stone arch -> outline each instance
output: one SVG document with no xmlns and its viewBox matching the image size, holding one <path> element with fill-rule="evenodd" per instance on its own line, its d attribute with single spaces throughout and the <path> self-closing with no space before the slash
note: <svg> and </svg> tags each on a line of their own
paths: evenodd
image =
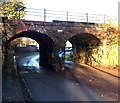
<svg viewBox="0 0 120 103">
<path fill-rule="evenodd" d="M 40 50 L 40 65 L 45 66 L 51 65 L 50 64 L 50 58 L 52 58 L 51 54 L 52 56 L 52 48 L 54 43 L 52 39 L 49 37 L 48 36 L 48 35 L 35 31 L 24 31 L 20 33 L 15 35 L 8 40 L 6 44 L 7 44 L 7 47 L 9 43 L 15 39 L 19 38 L 20 37 L 26 37 L 30 38 L 34 40 L 39 44 Z"/>
</svg>

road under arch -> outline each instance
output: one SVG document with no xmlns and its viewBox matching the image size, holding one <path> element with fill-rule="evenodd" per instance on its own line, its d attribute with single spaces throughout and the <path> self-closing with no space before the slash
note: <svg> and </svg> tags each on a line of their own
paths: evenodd
<svg viewBox="0 0 120 103">
<path fill-rule="evenodd" d="M 46 66 L 50 65 L 50 59 L 52 54 L 53 40 L 45 34 L 40 33 L 36 31 L 26 31 L 22 32 L 18 34 L 17 34 L 12 37 L 7 41 L 7 45 L 12 41 L 15 39 L 22 37 L 26 37 L 30 38 L 34 40 L 39 44 L 40 52 L 40 66 Z"/>
</svg>

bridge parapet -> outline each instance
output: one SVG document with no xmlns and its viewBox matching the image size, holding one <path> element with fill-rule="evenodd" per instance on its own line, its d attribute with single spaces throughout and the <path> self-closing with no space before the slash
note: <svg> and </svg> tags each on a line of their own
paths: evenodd
<svg viewBox="0 0 120 103">
<path fill-rule="evenodd" d="M 89 23 L 73 22 L 68 22 L 64 21 L 58 22 L 59 21 L 55 22 L 46 22 L 36 21 L 32 21 L 18 20 L 19 21 L 13 20 L 11 20 L 9 21 L 12 26 L 16 26 L 11 24 L 17 24 L 20 26 L 16 28 L 16 34 L 21 32 L 30 30 L 33 31 L 37 31 L 45 34 L 50 36 L 55 34 L 56 38 L 59 39 L 57 38 L 61 36 L 57 36 L 58 33 L 58 35 L 62 33 L 67 35 L 68 36 L 67 34 L 72 35 L 78 33 L 76 34 L 81 33 L 92 33 L 93 30 L 95 32 L 96 25 L 93 23 Z"/>
</svg>

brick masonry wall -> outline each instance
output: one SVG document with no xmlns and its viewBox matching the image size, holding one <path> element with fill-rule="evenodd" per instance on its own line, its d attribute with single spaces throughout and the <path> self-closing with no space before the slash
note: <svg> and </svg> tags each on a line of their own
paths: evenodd
<svg viewBox="0 0 120 103">
<path fill-rule="evenodd" d="M 52 52 L 52 54 L 50 54 L 50 56 L 52 59 L 52 63 L 53 65 L 57 65 L 56 68 L 60 65 L 60 69 L 62 64 L 64 65 L 64 57 L 62 61 L 59 57 L 58 59 L 58 54 L 57 54 L 60 50 L 60 48 L 64 48 L 62 50 L 64 51 L 65 44 L 67 40 L 68 40 L 72 37 L 78 34 L 84 34 L 86 33 L 91 34 L 98 38 L 102 42 L 104 41 L 102 41 L 105 37 L 102 36 L 103 32 L 102 32 L 104 28 L 98 26 L 98 27 L 94 24 L 89 24 L 75 23 L 71 24 L 66 22 L 60 23 L 46 22 L 46 23 L 34 21 L 23 21 L 25 20 L 21 21 L 17 24 L 20 24 L 20 27 L 16 28 L 16 34 L 19 34 L 21 32 L 32 30 L 30 31 L 36 31 L 47 35 L 53 40 L 54 44 Z M 101 46 L 97 49 L 98 48 L 94 49 L 93 48 L 93 52 L 88 59 L 89 63 L 93 65 L 118 65 L 118 55 L 117 50 L 118 52 L 118 47 L 116 45 L 108 46 L 107 46 L 103 44 L 105 46 Z M 86 57 L 87 56 L 85 51 L 83 50 L 81 53 L 77 54 L 75 54 L 74 59 L 75 61 L 85 63 Z M 87 37 L 83 39 L 87 39 L 89 37 Z M 11 23 L 12 24 L 13 24 L 12 20 Z"/>
</svg>

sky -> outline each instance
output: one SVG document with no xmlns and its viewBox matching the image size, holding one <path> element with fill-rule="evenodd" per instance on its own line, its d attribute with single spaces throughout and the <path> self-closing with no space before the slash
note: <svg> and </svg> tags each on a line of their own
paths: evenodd
<svg viewBox="0 0 120 103">
<path fill-rule="evenodd" d="M 35 8 L 42 9 L 46 8 L 44 9 L 57 10 L 67 11 L 76 12 L 88 13 L 97 14 L 104 14 L 110 16 L 114 17 L 112 18 L 118 20 L 118 3 L 120 0 L 24 0 L 24 4 L 25 3 L 27 8 Z"/>
</svg>

